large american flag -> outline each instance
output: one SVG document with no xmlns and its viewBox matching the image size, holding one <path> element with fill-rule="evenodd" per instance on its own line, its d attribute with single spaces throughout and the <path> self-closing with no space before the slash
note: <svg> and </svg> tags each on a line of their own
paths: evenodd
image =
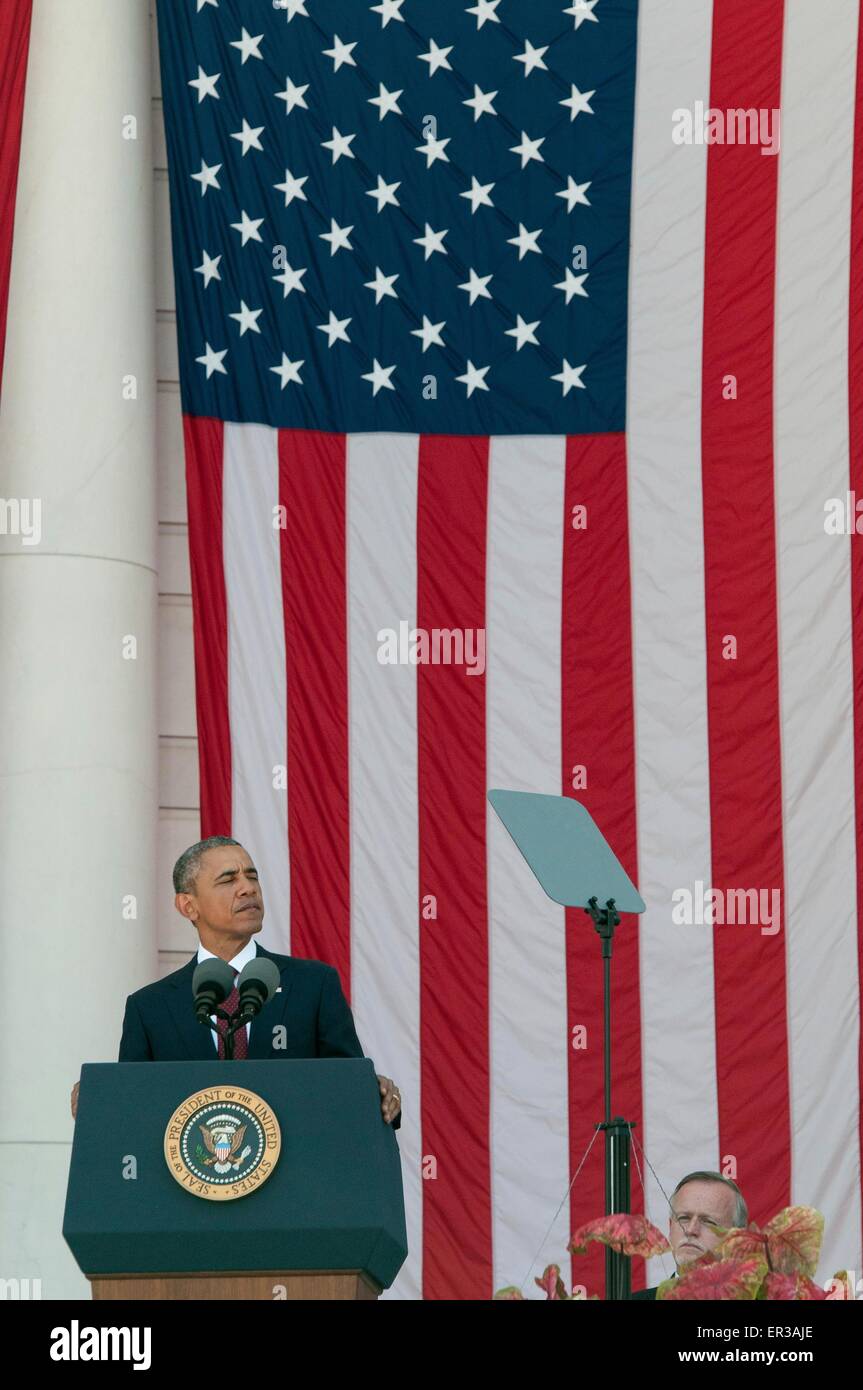
<svg viewBox="0 0 863 1390">
<path fill-rule="evenodd" d="M 268 905 L 266 944 L 337 965 L 367 1052 L 404 1094 L 402 1147 L 410 1252 L 393 1296 L 480 1299 L 565 1257 L 569 1231 L 604 1208 L 600 1141 L 569 1188 L 601 1116 L 601 959 L 589 919 L 545 900 L 485 799 L 493 785 L 579 797 L 603 830 L 649 906 L 617 930 L 614 1110 L 637 1124 L 632 1204 L 665 1225 L 666 1194 L 689 1168 L 721 1168 L 738 1179 L 759 1222 L 792 1200 L 817 1205 L 828 1218 L 821 1276 L 861 1268 L 860 963 L 863 646 L 863 565 L 858 537 L 826 533 L 824 503 L 863 486 L 863 160 L 857 0 L 822 7 L 780 0 L 392 0 L 161 0 L 159 11 L 193 572 L 202 834 L 232 833 L 257 857 Z M 676 925 L 671 895 L 697 886 L 781 890 L 780 927 Z M 753 144 L 674 143 L 674 112 L 700 102 L 720 110 L 782 111 L 780 154 Z M 488 666 L 381 664 L 379 633 L 409 627 L 486 630 Z M 601 1290 L 599 1260 L 576 1261 L 575 1280 Z"/>
</svg>

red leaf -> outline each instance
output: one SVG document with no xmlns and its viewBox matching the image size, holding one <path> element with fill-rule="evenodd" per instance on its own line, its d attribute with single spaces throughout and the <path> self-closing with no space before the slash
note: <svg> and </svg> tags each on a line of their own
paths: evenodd
<svg viewBox="0 0 863 1390">
<path fill-rule="evenodd" d="M 781 1301 L 809 1301 L 826 1300 L 828 1296 L 827 1291 L 805 1276 L 797 1274 L 769 1273 L 765 1282 L 764 1295 L 766 1300 Z"/>
<path fill-rule="evenodd" d="M 731 1228 L 711 1253 L 716 1260 L 732 1259 L 739 1260 L 758 1258 L 768 1264 L 768 1239 L 766 1234 L 753 1222 L 748 1228 Z"/>
<path fill-rule="evenodd" d="M 642 1215 L 617 1213 L 584 1224 L 576 1230 L 568 1248 L 574 1254 L 584 1254 L 591 1242 L 598 1241 L 626 1255 L 648 1258 L 670 1251 L 671 1247 L 663 1234 Z"/>
<path fill-rule="evenodd" d="M 729 1258 L 740 1259 L 760 1257 L 766 1260 L 772 1273 L 799 1274 L 812 1278 L 817 1267 L 824 1225 L 824 1219 L 821 1213 L 811 1207 L 796 1206 L 782 1209 L 763 1230 L 753 1223 L 750 1227 L 730 1230 L 713 1252 L 715 1259 Z"/>
<path fill-rule="evenodd" d="M 657 1292 L 657 1298 L 666 1301 L 705 1300 L 756 1300 L 768 1268 L 764 1261 L 756 1258 L 737 1260 L 728 1259 L 717 1261 L 710 1258 L 702 1258 L 687 1267 L 678 1279 L 661 1285 Z"/>
<path fill-rule="evenodd" d="M 814 1301 L 827 1300 L 828 1296 L 828 1290 L 824 1288 L 806 1276 L 802 1275 L 798 1275 L 798 1300 L 803 1301 Z"/>
<path fill-rule="evenodd" d="M 548 1265 L 544 1271 L 542 1276 L 535 1278 L 536 1285 L 545 1290 L 547 1300 L 564 1300 L 569 1297 L 562 1280 L 559 1265 Z"/>
</svg>

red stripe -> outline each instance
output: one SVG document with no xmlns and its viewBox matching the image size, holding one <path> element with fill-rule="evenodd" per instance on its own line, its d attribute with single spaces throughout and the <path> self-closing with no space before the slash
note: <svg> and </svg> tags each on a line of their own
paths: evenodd
<svg viewBox="0 0 863 1390">
<path fill-rule="evenodd" d="M 417 689 L 420 895 L 437 899 L 437 920 L 420 919 L 420 1025 L 422 1152 L 425 1165 L 434 1160 L 437 1175 L 423 1181 L 423 1265 L 425 1299 L 487 1299 L 492 1293 L 489 1125 L 488 940 L 486 876 L 486 737 L 485 676 L 467 676 L 464 666 L 420 664 Z M 485 628 L 488 441 L 474 437 L 431 437 L 421 439 L 419 457 L 417 536 L 418 567 L 417 620 L 418 628 Z"/>
<path fill-rule="evenodd" d="M 227 610 L 223 555 L 223 426 L 220 420 L 184 416 L 186 475 L 194 625 L 197 725 L 198 734 L 202 839 L 212 835 L 230 835 L 232 815 L 230 726 L 229 722 Z"/>
<path fill-rule="evenodd" d="M 851 246 L 849 325 L 849 415 L 850 489 L 863 501 L 863 4 L 861 0 L 859 17 L 851 224 Z M 851 539 L 852 628 L 854 702 L 855 795 L 857 886 L 858 978 L 863 992 L 863 538 L 855 532 Z M 863 1169 L 863 1106 L 858 1096 L 858 1112 L 861 1173 Z M 863 1097 L 863 1032 L 861 1028 L 859 1046 L 859 1094 Z"/>
<path fill-rule="evenodd" d="M 585 805 L 633 880 L 638 882 L 634 766 L 634 734 L 626 441 L 622 434 L 567 439 L 562 611 L 562 791 Z M 576 1050 L 568 1045 L 570 1172 L 574 1173 L 604 1112 L 603 1077 L 603 976 L 599 936 L 583 910 L 566 910 L 568 1039 L 577 1024 L 587 1028 L 587 1048 Z M 636 1136 L 643 1145 L 638 917 L 625 913 L 615 934 L 612 965 L 613 1003 L 612 1112 L 637 1124 Z M 597 1143 L 571 1195 L 572 1228 L 604 1213 L 604 1136 Z M 573 1282 L 604 1295 L 604 1256 L 600 1250 L 572 1261 Z M 578 503 L 587 507 L 587 529 L 572 529 L 572 510 Z M 632 1211 L 643 1211 L 643 1195 L 632 1165 Z M 573 789 L 573 767 L 586 767 L 587 788 Z M 643 1261 L 633 1261 L 633 1289 L 644 1286 Z"/>
<path fill-rule="evenodd" d="M 281 532 L 281 564 L 288 698 L 288 832 L 291 866 L 291 941 L 293 954 L 325 961 L 339 970 L 346 996 L 350 998 L 350 888 L 346 556 L 346 437 L 312 431 L 279 432 L 279 498 L 286 511 L 286 526 Z"/>
<path fill-rule="evenodd" d="M 758 145 L 714 145 L 708 151 L 702 423 L 708 714 L 713 888 L 784 889 L 773 477 L 774 286 L 778 159 L 762 156 Z M 781 929 L 775 936 L 762 935 L 757 925 L 718 925 L 713 929 L 720 1161 L 731 1155 L 754 1220 L 766 1220 L 790 1201 L 790 1137 L 784 912 Z M 710 105 L 716 109 L 780 107 L 784 0 L 715 0 Z M 737 378 L 737 400 L 723 400 L 723 383 L 728 373 Z M 737 639 L 737 660 L 723 659 L 723 641 L 730 635 Z"/>
<path fill-rule="evenodd" d="M 31 20 L 31 0 L 18 0 L 0 7 L 0 54 L 4 55 L 0 68 L 0 385 L 2 381 L 16 199 Z"/>
</svg>

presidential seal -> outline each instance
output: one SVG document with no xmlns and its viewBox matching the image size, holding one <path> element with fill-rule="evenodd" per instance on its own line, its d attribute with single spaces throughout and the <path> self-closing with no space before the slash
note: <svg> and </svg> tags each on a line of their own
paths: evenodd
<svg viewBox="0 0 863 1390">
<path fill-rule="evenodd" d="M 164 1154 L 169 1170 L 177 1181 L 194 1195 L 211 1200 L 231 1200 L 248 1195 L 263 1183 L 273 1171 L 281 1149 L 281 1133 L 274 1111 L 259 1095 L 237 1087 L 218 1086 L 193 1094 L 176 1109 L 167 1126 L 164 1138 Z"/>
</svg>

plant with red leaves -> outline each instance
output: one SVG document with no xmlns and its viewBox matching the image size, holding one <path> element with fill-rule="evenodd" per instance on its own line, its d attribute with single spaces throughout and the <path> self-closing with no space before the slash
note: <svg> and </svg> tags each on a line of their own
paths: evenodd
<svg viewBox="0 0 863 1390">
<path fill-rule="evenodd" d="M 836 1297 L 814 1282 L 824 1228 L 824 1216 L 812 1207 L 792 1206 L 781 1211 L 762 1229 L 752 1222 L 748 1228 L 731 1228 L 716 1247 L 688 1265 L 675 1277 L 660 1283 L 657 1292 L 658 1301 L 711 1300 L 747 1300 L 794 1301 L 826 1299 Z M 666 1237 L 642 1215 L 615 1214 L 586 1223 L 576 1230 L 568 1248 L 573 1255 L 583 1254 L 596 1241 L 624 1255 L 649 1258 L 671 1250 Z M 567 1291 L 558 1265 L 549 1265 L 534 1284 L 545 1290 L 547 1300 L 586 1301 Z M 521 1290 L 513 1285 L 497 1291 L 495 1300 L 524 1300 Z M 832 1282 L 833 1290 L 845 1288 L 848 1282 L 846 1273 L 838 1273 Z"/>
</svg>

